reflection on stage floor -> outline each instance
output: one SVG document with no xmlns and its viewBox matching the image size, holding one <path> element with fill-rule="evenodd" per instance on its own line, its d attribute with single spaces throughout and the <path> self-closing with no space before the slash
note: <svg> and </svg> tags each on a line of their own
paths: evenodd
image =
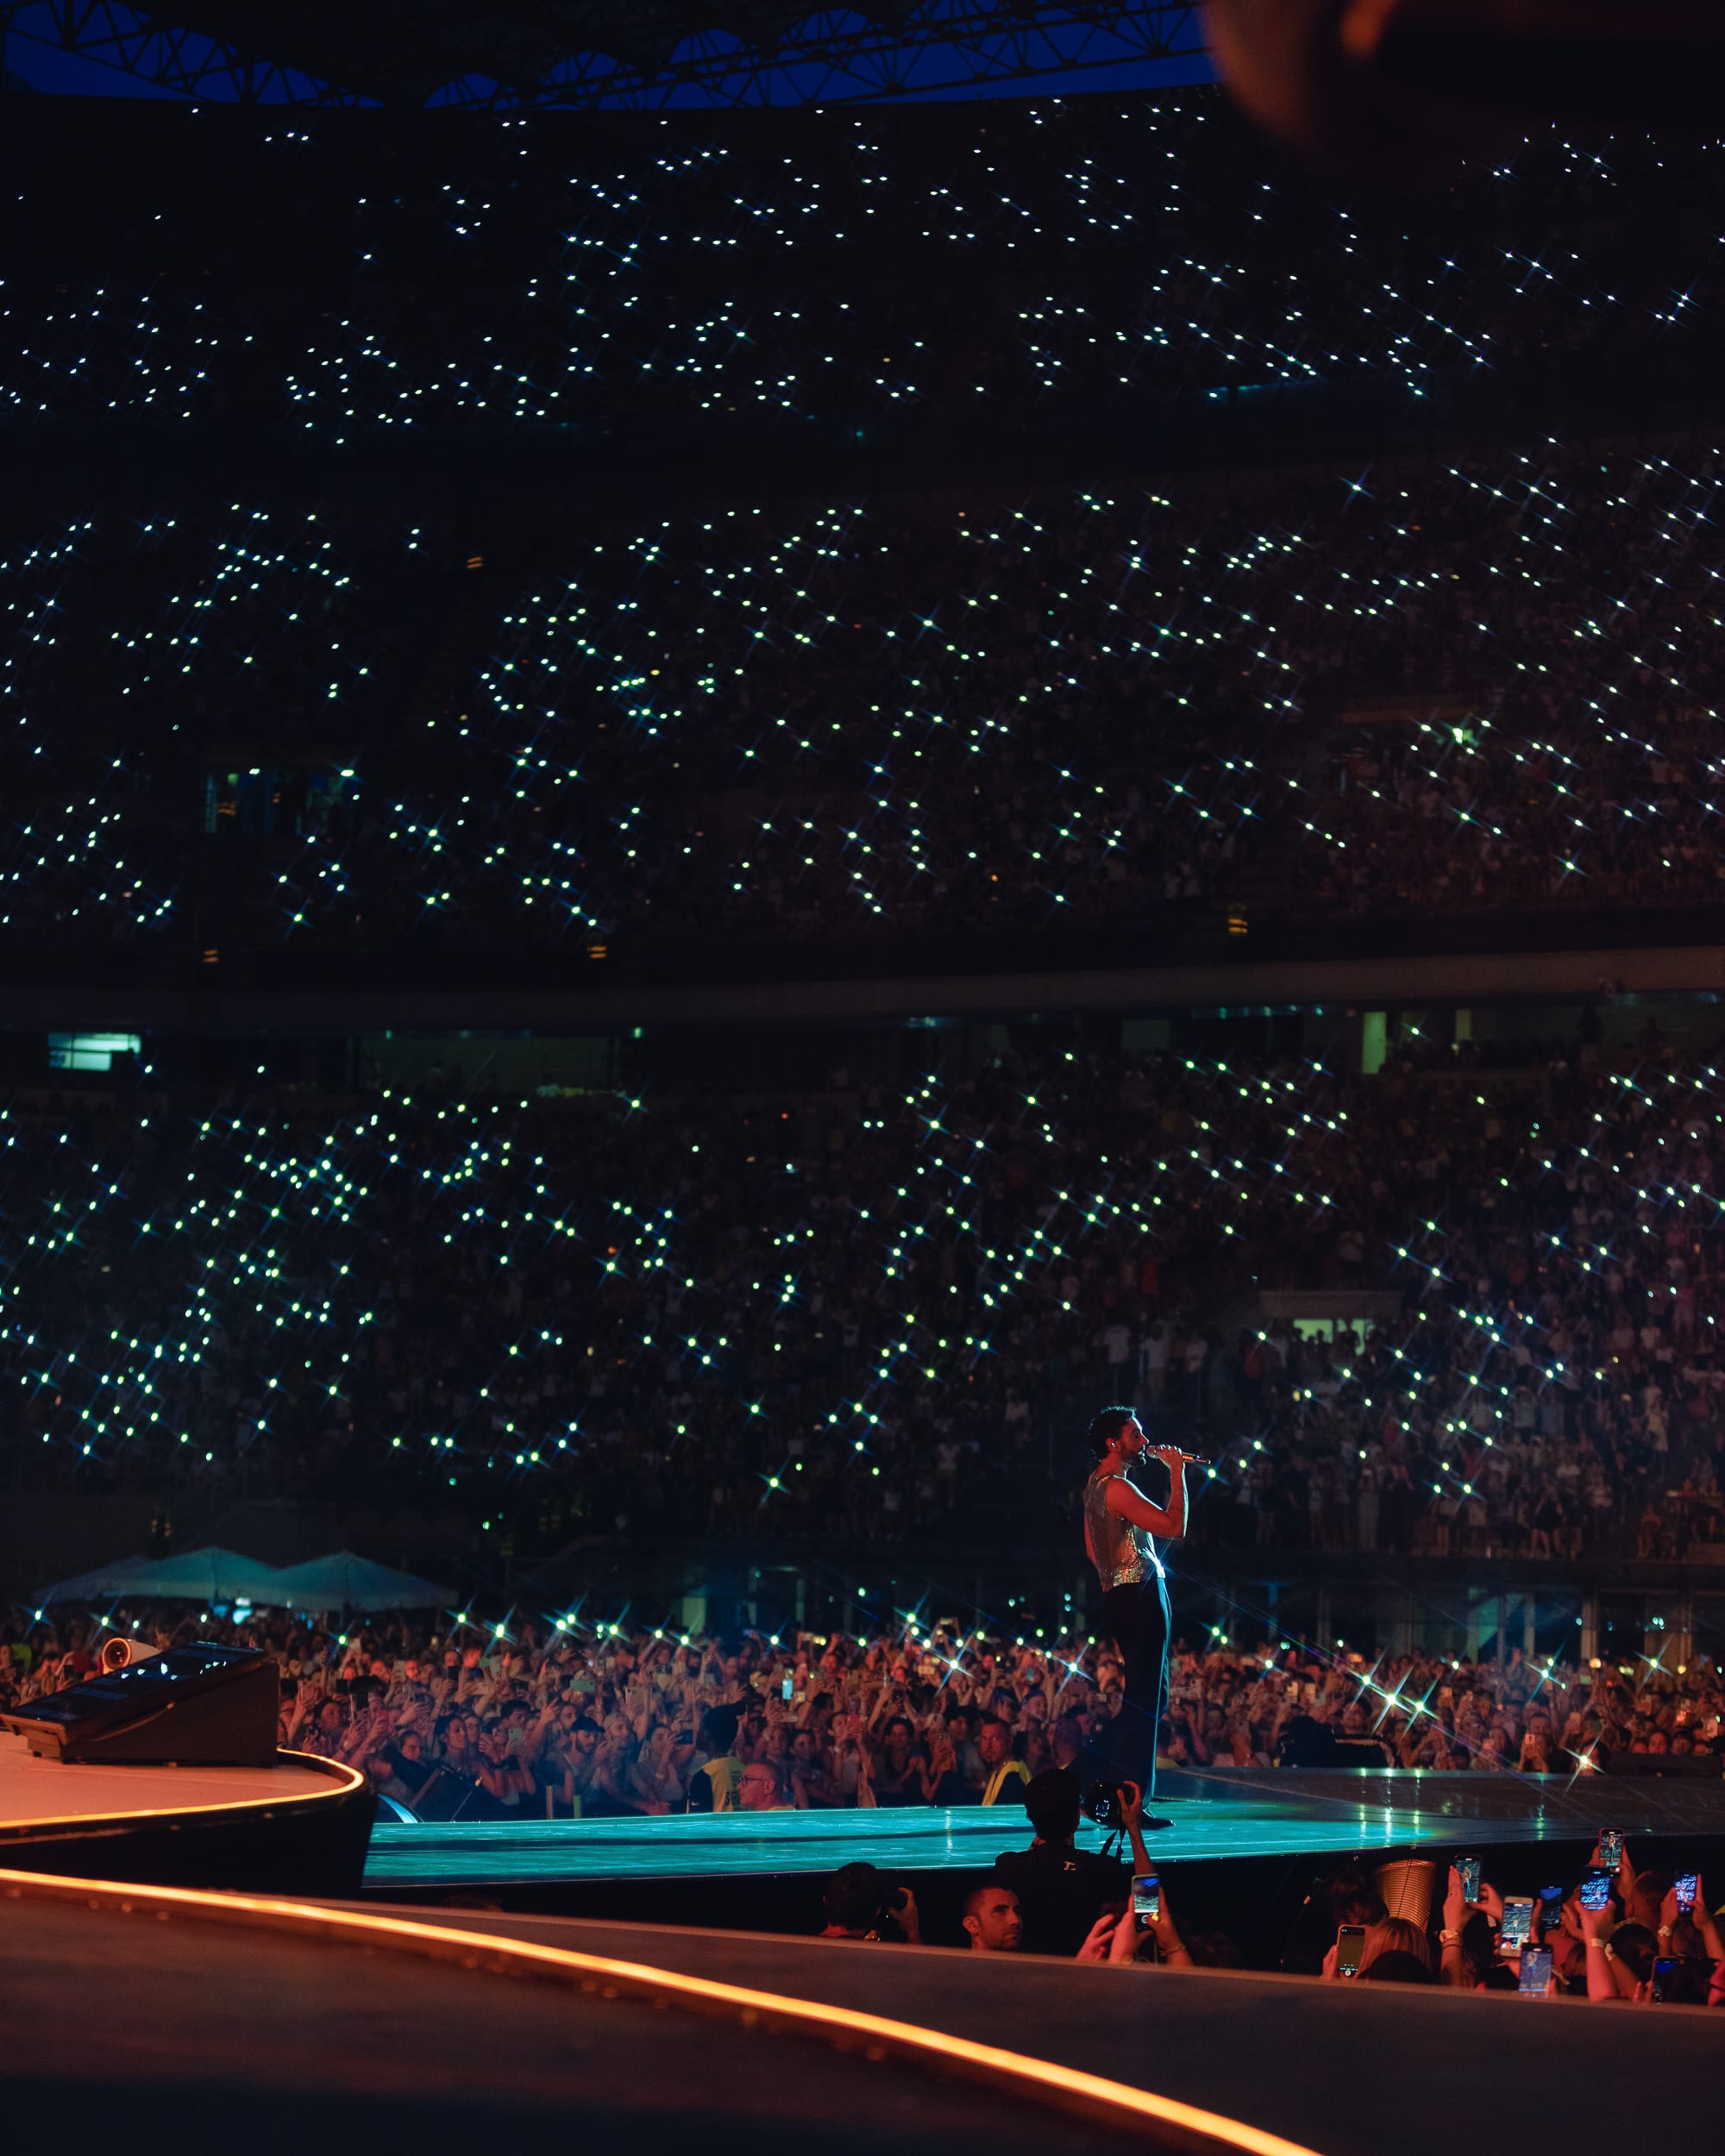
<svg viewBox="0 0 1725 2156">
<path fill-rule="evenodd" d="M 1725 1787 L 1709 1782 L 1403 1772 L 1217 1771 L 1164 1777 L 1156 1805 L 1173 1823 L 1149 1838 L 1157 1861 L 1183 1864 L 1454 1846 L 1462 1827 L 1470 1844 L 1579 1841 L 1609 1823 L 1637 1835 L 1725 1835 Z M 921 1808 L 411 1825 L 380 1823 L 374 1827 L 365 1875 L 368 1891 L 410 1892 L 420 1888 L 533 1882 L 589 1883 L 825 1872 L 860 1857 L 893 1871 L 987 1871 L 1000 1852 L 1024 1846 L 1026 1821 L 1018 1804 L 947 1810 Z M 1086 1825 L 1080 1846 L 1101 1848 L 1101 1833 Z"/>
</svg>

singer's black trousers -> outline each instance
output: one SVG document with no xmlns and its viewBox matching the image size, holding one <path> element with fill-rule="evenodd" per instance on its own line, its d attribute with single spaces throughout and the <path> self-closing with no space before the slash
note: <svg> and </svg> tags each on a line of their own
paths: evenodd
<svg viewBox="0 0 1725 2156">
<path fill-rule="evenodd" d="M 1104 1626 L 1118 1645 L 1123 1665 L 1124 1700 L 1109 1731 L 1107 1756 L 1111 1778 L 1138 1783 L 1147 1807 L 1154 1789 L 1157 1737 L 1164 1702 L 1171 1614 L 1164 1581 L 1158 1572 L 1144 1582 L 1107 1589 L 1103 1597 Z"/>
</svg>

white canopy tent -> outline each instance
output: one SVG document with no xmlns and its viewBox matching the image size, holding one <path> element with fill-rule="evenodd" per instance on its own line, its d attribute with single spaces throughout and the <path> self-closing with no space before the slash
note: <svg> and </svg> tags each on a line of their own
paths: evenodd
<svg viewBox="0 0 1725 2156">
<path fill-rule="evenodd" d="M 218 1545 L 209 1545 L 162 1560 L 152 1568 L 148 1592 L 166 1598 L 204 1599 L 228 1602 L 245 1601 L 261 1605 L 279 1604 L 283 1599 L 276 1587 L 280 1576 L 278 1569 L 261 1561 Z"/>
<path fill-rule="evenodd" d="M 38 1606 L 118 1600 L 185 1600 L 230 1604 L 236 1601 L 313 1612 L 348 1609 L 367 1612 L 454 1607 L 456 1599 L 450 1588 L 343 1550 L 285 1570 L 215 1545 L 159 1560 L 131 1556 L 56 1583 L 37 1595 Z"/>
<path fill-rule="evenodd" d="M 109 1596 L 142 1592 L 154 1562 L 135 1553 L 57 1583 L 37 1594 L 37 1605 L 44 1608 L 54 1603 L 99 1600 Z"/>
<path fill-rule="evenodd" d="M 318 1612 L 347 1609 L 365 1612 L 455 1607 L 457 1597 L 446 1586 L 344 1551 L 276 1572 L 270 1600 L 297 1609 Z"/>
<path fill-rule="evenodd" d="M 242 1600 L 262 1605 L 285 1603 L 276 1585 L 280 1576 L 275 1567 L 218 1545 L 209 1545 L 160 1560 L 129 1557 L 55 1583 L 39 1596 L 39 1604 L 118 1597 L 233 1602 Z"/>
</svg>

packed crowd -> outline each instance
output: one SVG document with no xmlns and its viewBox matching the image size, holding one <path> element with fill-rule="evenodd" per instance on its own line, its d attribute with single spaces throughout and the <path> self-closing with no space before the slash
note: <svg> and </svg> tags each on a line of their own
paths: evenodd
<svg viewBox="0 0 1725 2156">
<path fill-rule="evenodd" d="M 1409 1915 L 1392 1915 L 1364 1870 L 1339 1872 L 1325 1883 L 1320 1902 L 1337 1918 L 1334 1942 L 1325 1952 L 1321 1972 L 1327 1981 L 1371 1980 L 1547 1996 L 1571 1996 L 1606 2003 L 1725 2005 L 1725 1942 L 1699 1874 L 1638 1869 L 1621 1836 L 1614 1833 L 1596 1845 L 1584 1879 L 1541 1890 L 1538 1896 L 1507 1897 L 1482 1877 L 1477 1858 L 1447 1865 L 1442 1897 L 1427 1922 Z"/>
<path fill-rule="evenodd" d="M 22 811 L 0 837 L 0 931 L 18 949 L 119 936 L 383 954 L 562 943 L 1031 931 L 1150 918 L 1199 927 L 1250 893 L 1250 920 L 1686 905 L 1719 899 L 1718 454 L 1582 455 L 1549 448 L 1429 468 L 1115 499 L 1070 492 L 1007 513 L 978 505 L 915 522 L 852 506 L 682 517 L 633 536 L 571 541 L 555 573 L 483 582 L 448 532 L 283 511 L 62 529 L 0 563 L 0 600 L 16 634 L 0 667 L 0 759 Z"/>
<path fill-rule="evenodd" d="M 475 1821 L 934 1805 L 1022 1807 L 1033 1839 L 964 1895 L 950 1939 L 927 1933 L 912 1888 L 864 1860 L 843 1865 L 825 1888 L 825 1936 L 1186 1968 L 1239 1965 L 1241 1949 L 1224 1933 L 1179 1928 L 1166 1876 L 1157 1877 L 1141 1793 L 1127 1787 L 1118 1808 L 1131 1863 L 1079 1844 L 1082 1793 L 1120 1700 L 1120 1667 L 1111 1642 L 1071 1634 L 1044 1648 L 955 1624 L 904 1621 L 874 1639 L 749 1633 L 736 1640 L 582 1622 L 574 1614 L 510 1628 L 446 1612 L 441 1630 L 383 1618 L 341 1633 L 316 1620 L 254 1614 L 242 1623 L 156 1608 L 96 1619 L 15 1612 L 0 1627 L 0 1714 L 88 1677 L 108 1631 L 167 1645 L 191 1635 L 268 1648 L 281 1666 L 281 1742 L 359 1768 L 391 1803 L 419 1819 Z M 1388 1764 L 1541 1775 L 1606 1772 L 1620 1751 L 1725 1751 L 1725 1687 L 1705 1657 L 1677 1675 L 1642 1664 L 1638 1674 L 1525 1662 L 1325 1657 L 1295 1647 L 1195 1652 L 1178 1642 L 1160 1758 L 1170 1769 L 1312 1764 L 1314 1733 L 1331 1744 L 1319 1764 Z M 1462 1858 L 1424 1921 L 1389 1912 L 1367 1868 L 1347 1866 L 1325 1881 L 1283 1963 L 1327 1977 L 1579 1995 L 1603 2001 L 1725 2002 L 1725 1951 L 1698 1877 L 1636 1869 L 1621 1840 L 1596 1851 L 1584 1886 L 1508 1898 Z"/>
<path fill-rule="evenodd" d="M 1481 1876 L 1477 1857 L 1443 1866 L 1440 1889 L 1421 1913 L 1392 1915 L 1369 1866 L 1347 1866 L 1320 1882 L 1308 1908 L 1334 1921 L 1318 1971 L 1308 1968 L 1309 1926 L 1292 1943 L 1281 1965 L 1291 1973 L 1319 1973 L 1325 1981 L 1389 1983 L 1615 2003 L 1725 2006 L 1725 1940 L 1699 1873 L 1636 1867 L 1621 1834 L 1596 1844 L 1583 1880 L 1509 1897 Z M 1182 1934 L 1164 1873 L 1145 1874 L 1153 1861 L 1134 1835 L 1133 1869 L 1075 1848 L 1080 1791 L 1070 1776 L 1050 1775 L 1026 1792 L 1035 1841 L 1029 1850 L 997 1858 L 993 1877 L 966 1895 L 960 1921 L 969 1951 L 1055 1953 L 1089 1962 L 1181 1969 L 1239 1966 L 1236 1945 L 1225 1933 Z M 868 1864 L 846 1866 L 827 1890 L 828 1936 L 923 1942 L 915 1899 L 906 1891 L 882 1894 L 888 1883 Z"/>
<path fill-rule="evenodd" d="M 194 1636 L 267 1647 L 282 1664 L 282 1741 L 359 1766 L 411 1809 L 425 1800 L 469 1818 L 744 1809 L 1020 1803 L 1026 1786 L 1051 1770 L 1094 1776 L 1120 1700 L 1121 1664 L 1111 1641 L 1070 1632 L 1046 1642 L 899 1614 L 876 1636 L 747 1633 L 735 1639 L 585 1619 L 579 1611 L 498 1626 L 450 1610 L 436 1624 L 355 1619 L 351 1627 L 260 1611 L 233 1617 L 119 1606 L 98 1617 L 17 1611 L 0 1631 L 0 1711 L 82 1680 L 108 1631 L 159 1642 Z M 1529 1774 L 1606 1773 L 1623 1754 L 1725 1755 L 1725 1683 L 1704 1654 L 1677 1670 L 1505 1658 L 1473 1662 L 1423 1651 L 1376 1658 L 1263 1642 L 1249 1651 L 1175 1642 L 1157 1756 L 1171 1770 L 1351 1764 Z"/>
<path fill-rule="evenodd" d="M 1272 911 L 1433 914 L 1685 902 L 1719 896 L 1716 511 L 1719 460 L 1568 455 L 1477 457 L 1459 467 L 1283 484 L 1264 498 L 1112 499 L 1081 493 L 1009 515 L 961 511 L 945 529 L 893 530 L 854 510 L 819 512 L 790 528 L 753 512 L 588 549 L 568 579 L 512 604 L 466 713 L 429 725 L 385 844 L 312 846 L 283 876 L 303 933 L 401 937 L 432 912 L 450 937 L 721 930 L 770 937 L 990 926 L 1019 931 L 1213 906 L 1255 887 Z"/>
<path fill-rule="evenodd" d="M 345 434 L 361 429 L 707 419 L 730 414 L 874 418 L 920 405 L 954 417 L 1043 400 L 1380 381 L 1408 404 L 1486 379 L 1532 396 L 1565 370 L 1603 375 L 1629 354 L 1640 381 L 1707 362 L 1720 304 L 1716 146 L 1627 135 L 1584 142 L 1537 131 L 1515 157 L 1421 201 L 1327 187 L 1291 167 L 1213 89 L 1170 97 L 854 112 L 836 110 L 588 122 L 574 138 L 561 116 L 408 122 L 309 113 L 259 124 L 248 115 L 136 109 L 114 122 L 131 147 L 125 220 L 49 113 L 18 113 L 17 230 L 0 302 L 0 409 L 23 417 L 288 422 Z"/>
<path fill-rule="evenodd" d="M 1064 1524 L 1083 1420 L 1106 1401 L 1133 1401 L 1161 1434 L 1202 1433 L 1211 1458 L 1192 1532 L 1217 1542 L 1449 1554 L 1684 1556 L 1720 1540 L 1725 1242 L 1717 1222 L 1718 1073 L 1675 1059 L 1650 1035 L 1624 1060 L 1579 1042 L 1550 1065 L 1487 1075 L 1392 1063 L 1370 1081 L 1308 1063 L 1206 1067 L 1171 1055 L 1001 1055 L 973 1078 L 858 1087 L 772 1101 L 587 1096 L 526 1100 L 384 1090 L 331 1109 L 304 1098 L 189 1109 L 149 1084 L 101 1109 L 17 1108 L 5 1117 L 4 1473 L 14 1484 L 223 1490 L 454 1507 L 536 1526 L 540 1547 L 583 1530 L 988 1539 L 1005 1519 Z M 1218 1313 L 1278 1285 L 1398 1292 L 1399 1306 L 1326 1341 L 1279 1320 L 1221 1333 Z"/>
<path fill-rule="evenodd" d="M 0 558 L 0 772 L 14 809 L 0 837 L 0 937 L 15 953 L 54 945 L 226 939 L 243 921 L 247 875 L 257 843 L 268 835 L 317 842 L 351 820 L 326 812 L 357 775 L 356 759 L 387 739 L 461 573 L 417 527 L 234 506 L 221 515 L 75 520 Z"/>
</svg>

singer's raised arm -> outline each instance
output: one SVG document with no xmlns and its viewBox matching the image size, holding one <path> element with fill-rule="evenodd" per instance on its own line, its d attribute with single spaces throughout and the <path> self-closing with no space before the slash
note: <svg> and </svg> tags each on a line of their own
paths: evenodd
<svg viewBox="0 0 1725 2156">
<path fill-rule="evenodd" d="M 1170 1481 L 1170 1497 L 1166 1508 L 1156 1506 L 1120 1474 L 1107 1482 L 1104 1498 L 1108 1510 L 1127 1520 L 1133 1526 L 1159 1538 L 1171 1539 L 1184 1535 L 1188 1502 L 1183 1470 L 1193 1457 L 1172 1447 L 1158 1448 L 1152 1455 L 1168 1462 Z"/>
</svg>

